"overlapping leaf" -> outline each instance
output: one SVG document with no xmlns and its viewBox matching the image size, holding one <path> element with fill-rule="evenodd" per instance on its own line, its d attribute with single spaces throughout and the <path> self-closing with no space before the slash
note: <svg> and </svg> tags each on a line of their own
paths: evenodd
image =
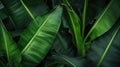
<svg viewBox="0 0 120 67">
<path fill-rule="evenodd" d="M 70 5 L 67 0 L 63 0 L 64 3 L 68 5 L 65 5 L 66 7 L 68 15 L 70 19 L 71 28 L 72 27 L 73 33 L 74 34 L 74 39 L 75 39 L 76 47 L 77 47 L 77 52 L 78 52 L 78 55 L 81 55 L 84 56 L 85 55 L 84 45 L 83 45 L 83 39 L 82 39 L 82 35 L 81 35 L 81 25 L 80 25 L 80 20 L 77 14 L 75 12 Z M 68 7 L 69 6 L 69 7 Z M 70 8 L 69 7 L 70 7 Z"/>
<path fill-rule="evenodd" d="M 27 26 L 32 20 L 29 14 L 26 10 L 24 6 L 25 5 L 28 6 L 29 10 L 33 13 L 34 17 L 39 16 L 37 15 L 41 15 L 46 12 L 47 12 L 48 8 L 45 3 L 41 1 L 39 2 L 36 0 L 28 2 L 30 1 L 26 0 L 25 1 L 24 5 L 21 3 L 21 1 L 24 2 L 24 0 L 1 0 L 1 1 L 5 7 L 4 8 L 6 11 L 8 15 L 9 16 L 10 16 L 13 21 L 14 24 L 16 28 L 23 28 Z M 30 3 L 30 2 L 35 3 L 36 5 L 35 4 L 33 9 L 33 5 L 32 7 Z M 40 5 L 43 4 L 45 5 Z M 44 11 L 43 9 L 44 7 Z M 27 2 L 27 5 L 26 4 Z M 36 8 L 38 9 L 35 9 Z"/>
<path fill-rule="evenodd" d="M 102 36 L 98 39 L 94 41 L 89 51 L 88 52 L 88 56 L 87 54 L 88 59 L 89 59 L 93 62 L 93 66 L 102 67 L 119 67 L 120 63 L 120 59 L 119 61 L 120 55 L 119 57 L 120 53 L 119 51 L 120 51 L 119 47 L 120 49 L 120 40 L 119 42 L 120 38 L 120 26 L 118 21 L 118 24 L 117 24 L 108 32 Z"/>
<path fill-rule="evenodd" d="M 105 9 L 95 23 L 90 30 L 86 36 L 85 41 L 89 36 L 91 41 L 92 40 L 93 40 L 100 36 L 106 32 L 114 25 L 116 21 L 120 16 L 120 11 L 119 13 L 120 7 L 120 3 L 119 5 L 120 1 L 120 0 L 111 0 L 107 7 Z"/>
</svg>

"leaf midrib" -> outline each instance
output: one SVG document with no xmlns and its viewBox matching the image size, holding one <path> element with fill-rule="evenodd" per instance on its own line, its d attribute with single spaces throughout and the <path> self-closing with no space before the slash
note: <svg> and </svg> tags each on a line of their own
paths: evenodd
<svg viewBox="0 0 120 67">
<path fill-rule="evenodd" d="M 105 57 L 105 56 L 109 49 L 111 45 L 117 34 L 120 28 L 120 26 L 119 26 L 112 37 L 112 38 L 108 44 L 108 45 L 105 50 L 100 59 L 97 65 L 97 67 L 100 67 L 101 64 Z"/>
<path fill-rule="evenodd" d="M 107 10 L 108 10 L 110 5 L 112 4 L 113 0 L 112 0 L 105 9 L 101 16 L 99 18 L 90 30 L 86 36 L 84 40 L 85 41 L 86 41 L 88 37 L 94 29 L 98 23 L 105 14 Z"/>
<path fill-rule="evenodd" d="M 49 18 L 49 15 L 46 20 L 42 23 L 42 26 L 41 24 L 37 31 L 31 39 L 26 46 L 21 52 L 22 55 L 28 48 L 34 39 L 42 28 L 47 22 Z"/>
<path fill-rule="evenodd" d="M 20 2 L 21 2 L 23 6 L 26 10 L 30 16 L 34 21 L 36 21 L 35 18 L 31 12 L 28 8 L 23 1 L 24 0 L 20 0 Z"/>
<path fill-rule="evenodd" d="M 2 33 L 5 46 L 5 48 L 7 55 L 8 62 L 10 62 L 9 54 L 8 49 L 8 45 L 6 40 L 8 40 L 6 38 L 4 29 L 2 27 Z"/>
</svg>

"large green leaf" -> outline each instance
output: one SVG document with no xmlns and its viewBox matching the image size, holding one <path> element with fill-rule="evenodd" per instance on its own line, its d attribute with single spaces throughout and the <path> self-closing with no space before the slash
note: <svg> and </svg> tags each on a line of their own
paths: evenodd
<svg viewBox="0 0 120 67">
<path fill-rule="evenodd" d="M 65 5 L 67 10 L 67 13 L 68 13 L 70 20 L 70 23 L 73 31 L 74 37 L 75 38 L 75 43 L 76 43 L 77 51 L 78 52 L 78 55 L 82 55 L 83 56 L 85 55 L 84 45 L 83 45 L 83 39 L 82 39 L 82 35 L 81 34 L 80 20 L 77 14 L 75 12 L 70 5 L 67 0 L 63 0 L 64 3 L 67 4 L 67 5 Z M 67 6 L 67 5 L 69 5 Z M 69 6 L 69 7 L 68 7 Z M 70 8 L 69 8 L 70 7 Z"/>
<path fill-rule="evenodd" d="M 53 39 L 54 41 L 55 36 L 57 33 L 61 22 L 62 8 L 61 6 L 58 6 L 53 12 L 48 14 L 41 17 L 37 17 L 36 20 L 38 22 L 33 21 L 23 33 L 21 36 L 19 43 L 19 44 L 21 47 L 22 51 L 21 53 L 23 57 L 23 62 L 22 60 L 23 66 L 35 67 L 33 66 L 35 66 L 45 57 L 49 50 L 52 45 Z"/>
<path fill-rule="evenodd" d="M 120 17 L 120 11 L 119 13 L 120 7 L 120 3 L 119 5 L 120 1 L 120 0 L 111 0 L 107 7 L 105 9 L 97 20 L 92 27 L 88 33 L 85 38 L 86 41 L 89 36 L 91 41 L 92 40 L 93 40 L 100 36 L 106 32 L 114 25 L 116 20 Z"/>
<path fill-rule="evenodd" d="M 17 47 L 17 46 L 14 41 L 13 41 L 11 37 L 7 31 L 2 23 L 2 21 L 0 21 L 0 36 L 1 36 L 0 40 L 1 44 L 1 48 L 3 49 L 4 53 L 7 58 L 8 64 L 9 67 L 19 67 L 20 65 L 21 58 L 20 53 L 20 52 Z"/>
<path fill-rule="evenodd" d="M 120 40 L 119 42 L 120 38 L 120 23 L 119 25 L 120 22 L 117 23 L 119 24 L 117 24 L 109 31 L 99 38 L 93 42 L 91 47 L 88 52 L 87 58 L 91 60 L 93 62 L 93 66 L 102 67 L 119 67 L 120 65 L 120 59 L 119 61 L 120 55 L 120 51 L 119 53 L 120 49 Z"/>
<path fill-rule="evenodd" d="M 2 4 L 3 2 L 4 8 L 6 11 L 8 15 L 9 16 L 10 16 L 13 21 L 13 22 L 17 29 L 18 28 L 23 28 L 27 26 L 31 21 L 32 20 L 31 17 L 30 13 L 34 14 L 31 16 L 35 17 L 43 14 L 47 12 L 48 11 L 48 7 L 46 5 L 43 1 L 39 1 L 38 3 L 38 0 L 29 0 L 31 1 L 26 0 L 1 0 Z M 35 4 L 37 5 L 32 5 L 31 2 Z M 27 6 L 27 11 L 26 9 Z M 24 2 L 25 1 L 25 4 Z"/>
</svg>

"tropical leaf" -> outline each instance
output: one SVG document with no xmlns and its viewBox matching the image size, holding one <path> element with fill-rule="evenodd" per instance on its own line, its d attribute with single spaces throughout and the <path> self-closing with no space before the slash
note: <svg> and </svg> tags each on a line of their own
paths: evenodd
<svg viewBox="0 0 120 67">
<path fill-rule="evenodd" d="M 25 9 L 22 5 L 19 0 L 1 0 L 1 1 L 3 4 L 8 14 L 8 16 L 11 16 L 12 20 L 13 20 L 15 25 L 17 28 L 21 27 L 25 27 L 26 23 L 27 25 L 29 21 L 30 22 L 31 19 L 29 15 Z M 23 24 L 23 22 L 24 22 L 24 23 Z"/>
<path fill-rule="evenodd" d="M 120 41 L 119 43 L 120 37 L 120 25 L 118 21 L 118 24 L 117 24 L 109 31 L 99 38 L 93 42 L 91 47 L 88 52 L 87 58 L 91 60 L 93 62 L 93 66 L 102 67 L 119 67 L 120 65 L 120 59 L 119 61 L 120 55 L 119 57 L 120 53 L 119 51 L 120 51 L 119 47 L 120 49 Z"/>
<path fill-rule="evenodd" d="M 25 0 L 25 4 L 23 0 L 1 0 L 1 1 L 3 4 L 5 8 L 4 8 L 6 11 L 8 15 L 9 16 L 10 16 L 13 21 L 13 22 L 16 27 L 16 28 L 20 29 L 21 27 L 23 29 L 24 28 L 31 22 L 33 18 L 31 17 L 30 13 L 32 13 L 32 16 L 35 17 L 39 15 L 41 15 L 46 12 L 47 12 L 48 8 L 46 5 L 46 4 L 43 3 L 45 2 L 40 2 L 42 3 L 38 2 L 37 0 L 37 3 L 36 2 L 36 0 L 35 0 L 31 2 L 35 3 L 37 4 L 35 5 L 34 4 L 34 8 L 40 8 L 38 9 L 33 9 L 33 6 L 32 7 L 30 3 L 29 5 L 30 1 L 29 3 L 28 0 L 27 1 L 26 3 L 26 0 Z M 40 5 L 41 3 L 44 4 L 44 5 Z M 27 2 L 27 6 L 26 4 Z M 26 9 L 27 7 L 27 11 Z M 44 11 L 43 9 L 44 7 Z"/>
<path fill-rule="evenodd" d="M 19 43 L 19 44 L 21 47 L 22 52 L 21 53 L 23 57 L 23 62 L 22 60 L 23 66 L 25 66 L 33 67 L 40 63 L 40 61 L 42 61 L 44 57 L 45 57 L 49 50 L 52 45 L 53 39 L 54 41 L 55 36 L 57 33 L 60 25 L 62 12 L 62 7 L 60 6 L 58 6 L 53 12 L 48 14 L 41 17 L 37 17 L 36 20 L 38 22 L 33 21 L 23 33 L 21 36 Z"/>
<path fill-rule="evenodd" d="M 80 28 L 82 27 L 80 26 L 80 20 L 77 14 L 75 12 L 70 5 L 67 0 L 63 0 L 64 3 L 67 4 L 67 5 L 64 6 L 66 7 L 67 10 L 67 13 L 68 13 L 70 20 L 70 23 L 73 31 L 74 37 L 75 39 L 78 55 L 81 55 L 84 56 L 85 55 L 85 49 L 84 50 L 83 39 L 82 40 L 81 29 Z M 69 5 L 67 6 L 67 5 Z M 69 7 L 68 6 L 69 6 Z M 70 7 L 70 8 L 69 8 Z"/>
<path fill-rule="evenodd" d="M 92 27 L 88 33 L 85 38 L 85 42 L 88 38 L 89 37 L 90 37 L 90 41 L 95 39 L 100 36 L 106 32 L 114 25 L 116 21 L 120 16 L 120 11 L 119 13 L 120 7 L 120 3 L 119 5 L 120 1 L 120 0 L 111 0 L 107 7 L 105 9 L 97 20 Z"/>
<path fill-rule="evenodd" d="M 48 12 L 49 10 L 48 6 L 47 5 L 44 1 L 45 0 L 28 0 L 30 1 L 26 0 L 23 0 L 26 5 L 33 15 L 35 17 L 42 15 Z"/>
<path fill-rule="evenodd" d="M 1 36 L 0 40 L 1 44 L 1 48 L 3 49 L 4 53 L 7 58 L 8 64 L 9 67 L 19 67 L 20 65 L 21 58 L 19 49 L 18 49 L 16 44 L 15 43 L 12 39 L 8 32 L 7 31 L 2 23 L 2 21 L 0 21 L 0 36 Z"/>
</svg>

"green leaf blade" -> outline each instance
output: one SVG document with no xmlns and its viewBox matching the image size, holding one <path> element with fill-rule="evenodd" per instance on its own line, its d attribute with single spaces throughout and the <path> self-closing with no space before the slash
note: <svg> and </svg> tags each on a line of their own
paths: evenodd
<svg viewBox="0 0 120 67">
<path fill-rule="evenodd" d="M 70 22 L 74 36 L 75 41 L 77 49 L 78 56 L 79 55 L 80 55 L 84 57 L 85 55 L 85 51 L 84 47 L 83 40 L 81 32 L 81 29 L 80 20 L 78 16 L 72 8 L 67 0 L 63 0 L 64 3 L 68 5 L 65 5 L 65 6 L 67 10 L 68 15 L 70 20 Z"/>
<path fill-rule="evenodd" d="M 11 66 L 18 67 L 20 66 L 21 58 L 19 48 L 18 50 L 16 43 L 12 40 L 11 36 L 10 36 L 2 23 L 2 21 L 0 21 L 0 36 L 2 36 L 0 40 L 0 41 L 2 44 L 1 45 L 4 51 L 5 55 L 6 57 L 7 55 L 8 65 L 8 66 L 13 67 Z"/>
<path fill-rule="evenodd" d="M 97 67 L 95 66 L 100 67 L 114 67 L 112 66 L 118 67 L 119 65 L 120 64 L 115 62 L 120 62 L 119 58 L 120 58 L 119 56 L 120 52 L 119 53 L 120 48 L 119 50 L 120 46 L 120 41 L 119 43 L 120 35 L 120 26 L 119 22 L 115 24 L 112 29 L 111 29 L 106 33 L 102 36 L 94 41 L 93 42 L 90 49 L 89 50 L 87 55 L 87 59 L 91 60 L 93 65 L 93 66 Z"/>
<path fill-rule="evenodd" d="M 114 25 L 116 21 L 120 16 L 120 11 L 119 13 L 120 7 L 120 3 L 119 5 L 120 1 L 118 0 L 112 0 L 108 5 L 100 16 L 95 23 L 88 33 L 85 38 L 86 41 L 89 36 L 91 41 L 92 40 L 93 40 L 100 36 L 106 32 Z"/>
<path fill-rule="evenodd" d="M 34 20 L 24 32 L 21 36 L 21 38 L 19 42 L 20 46 L 21 44 L 22 51 L 21 53 L 23 57 L 23 66 L 28 66 L 33 67 L 35 66 L 42 61 L 43 58 L 45 57 L 49 50 L 52 45 L 51 45 L 57 33 L 61 22 L 62 8 L 61 6 L 58 6 L 53 12 L 44 16 L 36 18 L 36 20 L 39 22 L 34 22 Z"/>
<path fill-rule="evenodd" d="M 112 44 L 112 43 L 116 36 L 120 28 L 120 25 L 115 32 L 107 46 L 100 59 L 97 65 L 97 67 L 101 67 L 100 66 L 104 59 L 107 53 L 110 48 L 110 47 Z"/>
<path fill-rule="evenodd" d="M 23 0 L 1 0 L 1 2 L 4 6 L 4 8 L 6 12 L 7 15 L 10 16 L 14 24 L 15 28 L 17 28 L 19 31 L 19 29 L 23 29 L 27 27 L 27 25 L 33 20 L 31 19 L 36 19 L 34 18 L 40 15 L 42 15 L 48 11 L 48 6 L 44 3 L 46 2 L 35 0 L 36 1 L 30 0 L 31 1 Z M 33 5 L 34 3 L 36 5 Z M 32 2 L 33 4 L 31 4 Z"/>
</svg>

